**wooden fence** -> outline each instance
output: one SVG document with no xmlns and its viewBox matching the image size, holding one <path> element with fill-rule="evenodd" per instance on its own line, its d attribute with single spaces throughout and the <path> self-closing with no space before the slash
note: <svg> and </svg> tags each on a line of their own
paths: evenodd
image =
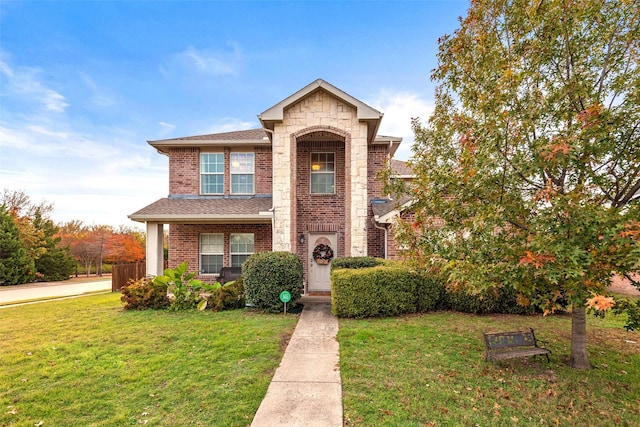
<svg viewBox="0 0 640 427">
<path fill-rule="evenodd" d="M 126 285 L 131 280 L 137 280 L 146 276 L 146 262 L 138 262 L 138 263 L 122 264 L 114 264 L 112 267 L 112 291 L 114 292 L 119 291 L 121 287 Z"/>
</svg>

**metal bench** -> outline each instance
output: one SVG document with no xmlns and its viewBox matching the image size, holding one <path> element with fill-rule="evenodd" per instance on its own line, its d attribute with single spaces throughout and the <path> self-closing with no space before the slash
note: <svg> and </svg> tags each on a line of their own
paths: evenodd
<svg viewBox="0 0 640 427">
<path fill-rule="evenodd" d="M 498 361 L 506 359 L 540 355 L 545 355 L 550 362 L 549 355 L 551 351 L 543 347 L 538 346 L 538 341 L 535 337 L 533 329 L 526 331 L 521 331 L 494 333 L 484 333 L 484 338 L 486 350 L 486 360 Z"/>
<path fill-rule="evenodd" d="M 240 267 L 222 267 L 220 271 L 219 278 L 218 278 L 220 283 L 223 284 L 230 281 L 235 280 L 241 277 L 242 272 Z"/>
</svg>

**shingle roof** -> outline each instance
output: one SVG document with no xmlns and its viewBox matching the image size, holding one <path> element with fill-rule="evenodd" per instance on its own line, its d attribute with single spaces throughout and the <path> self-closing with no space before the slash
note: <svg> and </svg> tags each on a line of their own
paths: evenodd
<svg viewBox="0 0 640 427">
<path fill-rule="evenodd" d="M 371 203 L 372 207 L 373 214 L 378 217 L 385 215 L 389 213 L 398 208 L 406 203 L 412 199 L 408 196 L 404 196 L 399 200 L 394 200 L 390 199 L 384 203 L 380 202 L 381 201 Z"/>
<path fill-rule="evenodd" d="M 262 129 L 258 128 L 259 129 L 253 129 L 236 131 L 219 133 L 174 138 L 173 140 L 198 140 L 221 141 L 255 140 L 261 140 L 269 135 Z"/>
<path fill-rule="evenodd" d="M 409 168 L 406 162 L 398 160 L 392 159 L 391 158 L 390 163 L 391 168 L 394 173 L 394 175 L 403 176 L 413 176 L 414 172 Z"/>
<path fill-rule="evenodd" d="M 154 221 L 167 223 L 172 222 L 207 222 L 211 223 L 222 222 L 242 222 L 246 223 L 270 221 L 272 215 L 269 211 L 272 206 L 272 197 L 174 197 L 160 199 L 130 215 L 130 219 L 141 222 Z"/>
</svg>

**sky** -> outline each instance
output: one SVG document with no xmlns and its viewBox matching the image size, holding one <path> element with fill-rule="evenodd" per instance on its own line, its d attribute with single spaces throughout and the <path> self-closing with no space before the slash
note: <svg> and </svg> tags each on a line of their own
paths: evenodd
<svg viewBox="0 0 640 427">
<path fill-rule="evenodd" d="M 320 77 L 385 114 L 378 133 L 404 138 L 395 158 L 408 160 L 413 142 L 411 117 L 426 121 L 433 108 L 435 83 L 430 80 L 431 70 L 437 66 L 437 39 L 456 30 L 469 5 L 467 0 L 378 1 L 372 0 L 330 1 L 169 1 L 60 1 L 0 0 L 0 190 L 24 191 L 34 203 L 53 203 L 52 220 L 61 223 L 77 219 L 88 225 L 143 227 L 126 216 L 168 194 L 168 160 L 146 141 L 261 127 L 256 116 Z"/>
</svg>

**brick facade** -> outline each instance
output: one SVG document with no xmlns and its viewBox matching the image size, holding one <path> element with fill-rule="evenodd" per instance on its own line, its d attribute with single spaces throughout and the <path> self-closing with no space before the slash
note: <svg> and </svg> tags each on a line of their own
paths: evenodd
<svg viewBox="0 0 640 427">
<path fill-rule="evenodd" d="M 368 199 L 370 200 L 382 197 L 382 189 L 383 185 L 382 181 L 377 178 L 378 173 L 385 168 L 388 157 L 388 145 L 370 145 L 368 148 Z M 367 212 L 367 230 L 368 234 L 367 239 L 367 255 L 382 258 L 385 256 L 385 231 L 376 227 L 373 218 L 373 214 L 370 202 Z"/>
<path fill-rule="evenodd" d="M 236 148 L 232 150 L 230 147 L 222 147 L 217 150 L 202 151 L 199 147 L 169 148 L 169 195 L 200 195 L 200 152 L 219 153 L 224 153 L 225 168 L 224 183 L 224 195 L 230 195 L 230 152 L 253 152 L 255 164 L 254 173 L 255 194 L 272 194 L 272 151 L 271 147 L 261 147 Z"/>
<path fill-rule="evenodd" d="M 169 268 L 174 268 L 182 262 L 187 261 L 189 265 L 189 271 L 195 271 L 200 269 L 199 249 L 200 234 L 205 233 L 224 233 L 224 257 L 223 265 L 227 266 L 231 265 L 230 254 L 230 234 L 235 233 L 250 233 L 254 234 L 254 253 L 270 251 L 272 246 L 271 224 L 173 224 L 170 226 L 169 241 Z M 198 278 L 210 282 L 215 281 L 215 277 L 211 275 L 202 275 Z"/>
<path fill-rule="evenodd" d="M 332 233 L 336 235 L 335 252 L 337 256 L 396 256 L 395 251 L 385 251 L 385 235 L 391 243 L 393 235 L 376 226 L 370 200 L 382 197 L 382 184 L 376 176 L 386 165 L 392 143 L 379 144 L 373 133 L 378 129 L 382 114 L 323 81 L 318 80 L 285 100 L 259 115 L 262 128 L 250 130 L 158 141 L 151 144 L 169 156 L 169 198 L 164 200 L 184 202 L 186 212 L 175 213 L 168 208 L 146 220 L 148 225 L 169 224 L 169 266 L 174 267 L 187 260 L 192 272 L 200 268 L 199 246 L 201 233 L 224 233 L 224 266 L 230 266 L 230 233 L 254 233 L 255 252 L 275 250 L 290 251 L 300 255 L 307 273 L 310 234 Z M 234 198 L 230 190 L 230 155 L 234 152 L 253 152 L 255 156 L 254 182 L 255 198 L 245 195 Z M 312 194 L 310 189 L 311 153 L 335 153 L 335 194 Z M 200 191 L 200 153 L 224 153 L 224 178 L 223 195 L 202 195 Z M 240 199 L 251 202 L 266 201 L 266 206 L 261 205 L 248 216 L 239 207 Z M 212 201 L 216 206 L 207 206 L 206 211 L 195 209 L 193 199 Z M 221 218 L 216 209 L 224 204 L 238 209 Z M 153 253 L 157 240 L 147 247 L 148 255 Z M 205 275 L 201 278 L 210 282 L 213 276 Z M 300 235 L 305 237 L 305 243 L 298 242 Z M 207 221 L 220 223 L 207 225 Z M 145 219 L 151 216 L 145 211 Z"/>
</svg>

